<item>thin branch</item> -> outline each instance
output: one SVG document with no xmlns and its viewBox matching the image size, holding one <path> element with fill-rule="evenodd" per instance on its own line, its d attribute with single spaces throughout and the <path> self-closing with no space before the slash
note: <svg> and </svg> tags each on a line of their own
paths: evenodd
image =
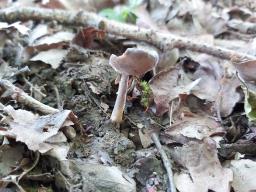
<svg viewBox="0 0 256 192">
<path fill-rule="evenodd" d="M 33 20 L 38 21 L 43 20 L 47 21 L 51 21 L 55 20 L 62 24 L 73 25 L 85 26 L 89 26 L 99 28 L 105 30 L 106 32 L 127 37 L 133 39 L 147 42 L 152 44 L 161 49 L 166 50 L 174 48 L 187 49 L 192 51 L 204 53 L 218 57 L 224 59 L 231 60 L 235 60 L 237 62 L 245 60 L 252 60 L 256 59 L 256 57 L 254 56 L 238 52 L 215 46 L 194 42 L 186 38 L 176 36 L 169 33 L 160 32 L 150 29 L 140 28 L 136 26 L 131 25 L 109 20 L 99 16 L 97 14 L 83 11 L 81 12 L 75 12 L 64 10 L 54 10 L 39 8 L 12 7 L 0 10 L 0 21 L 8 22 Z"/>
<path fill-rule="evenodd" d="M 42 103 L 30 96 L 21 89 L 12 84 L 10 81 L 2 79 L 0 79 L 0 87 L 4 88 L 8 94 L 9 95 L 16 101 L 28 106 L 45 114 L 49 114 L 58 112 L 59 110 L 49 106 Z"/>
<path fill-rule="evenodd" d="M 160 154 L 165 168 L 167 172 L 169 183 L 168 192 L 176 192 L 176 188 L 174 184 L 172 168 L 172 165 L 163 148 L 162 147 L 161 143 L 160 142 L 157 134 L 156 133 L 152 133 L 151 137 L 157 148 Z"/>
</svg>

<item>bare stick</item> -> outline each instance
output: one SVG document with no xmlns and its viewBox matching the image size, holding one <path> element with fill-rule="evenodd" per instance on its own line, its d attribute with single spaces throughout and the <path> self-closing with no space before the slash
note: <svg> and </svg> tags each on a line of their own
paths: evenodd
<svg viewBox="0 0 256 192">
<path fill-rule="evenodd" d="M 10 81 L 6 80 L 0 79 L 0 87 L 4 88 L 11 97 L 18 102 L 19 102 L 41 112 L 45 114 L 49 114 L 58 112 L 59 110 L 49 106 L 42 103 L 30 96 L 21 89 L 13 85 Z"/>
<path fill-rule="evenodd" d="M 160 32 L 150 29 L 140 28 L 136 26 L 126 24 L 109 20 L 101 17 L 96 14 L 88 12 L 75 12 L 64 10 L 54 10 L 39 8 L 11 7 L 13 8 L 9 8 L 0 10 L 0 21 L 10 22 L 19 21 L 33 20 L 38 21 L 42 20 L 51 21 L 55 20 L 60 23 L 69 25 L 90 26 L 102 29 L 109 33 L 125 36 L 125 37 L 150 43 L 161 49 L 184 48 L 192 51 L 204 53 L 218 57 L 224 59 L 230 60 L 235 58 L 237 62 L 245 60 L 252 60 L 256 59 L 254 56 L 238 52 L 215 46 L 205 44 L 201 44 L 196 42 L 190 41 L 189 39 L 176 36 L 169 33 Z"/>
<path fill-rule="evenodd" d="M 171 163 L 166 154 L 163 148 L 162 147 L 162 146 L 156 133 L 152 133 L 151 137 L 157 148 L 160 154 L 165 168 L 167 172 L 169 183 L 168 192 L 176 192 L 176 188 L 174 184 L 173 177 L 172 167 Z"/>
</svg>

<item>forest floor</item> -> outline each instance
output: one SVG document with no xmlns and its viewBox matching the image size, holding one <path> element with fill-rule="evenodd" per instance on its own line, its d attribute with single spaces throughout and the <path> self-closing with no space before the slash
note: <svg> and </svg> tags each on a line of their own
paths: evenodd
<svg viewBox="0 0 256 192">
<path fill-rule="evenodd" d="M 256 3 L 252 0 L 183 0 L 128 0 L 86 0 L 41 0 L 35 1 L 19 0 L 15 1 L 3 0 L 0 4 L 0 173 L 0 191 L 22 191 L 35 192 L 67 191 L 100 192 L 132 192 L 136 191 L 149 192 L 163 191 L 174 192 L 243 192 L 256 191 L 256 66 Z"/>
</svg>

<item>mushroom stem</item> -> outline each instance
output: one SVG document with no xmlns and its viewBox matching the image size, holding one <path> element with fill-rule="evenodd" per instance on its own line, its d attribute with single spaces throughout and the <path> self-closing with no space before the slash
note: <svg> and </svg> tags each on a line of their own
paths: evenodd
<svg viewBox="0 0 256 192">
<path fill-rule="evenodd" d="M 128 88 L 128 84 L 129 76 L 125 74 L 122 74 L 121 76 L 121 80 L 120 80 L 118 89 L 117 96 L 113 111 L 112 110 L 111 118 L 110 118 L 112 122 L 119 123 L 121 123 L 124 109 L 126 101 L 126 97 Z"/>
</svg>

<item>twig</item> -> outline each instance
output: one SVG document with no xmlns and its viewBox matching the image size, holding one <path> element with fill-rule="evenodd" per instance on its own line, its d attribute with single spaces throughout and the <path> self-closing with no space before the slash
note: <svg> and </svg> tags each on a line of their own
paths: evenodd
<svg viewBox="0 0 256 192">
<path fill-rule="evenodd" d="M 167 172 L 169 183 L 168 192 L 176 192 L 176 190 L 173 179 L 172 165 L 165 152 L 164 149 L 163 149 L 158 137 L 156 133 L 152 133 L 151 137 L 157 148 L 160 154 L 165 168 Z"/>
<path fill-rule="evenodd" d="M 173 99 L 170 104 L 169 102 L 169 122 L 170 120 L 169 125 L 170 126 L 172 126 L 173 115 L 174 101 Z"/>
<path fill-rule="evenodd" d="M 36 158 L 32 165 L 31 166 L 31 167 L 26 170 L 19 175 L 9 175 L 1 179 L 1 182 L 8 183 L 12 183 L 16 185 L 20 192 L 25 192 L 25 191 L 22 187 L 21 185 L 20 187 L 19 181 L 27 174 L 32 170 L 33 170 L 38 163 L 40 158 L 40 154 L 37 150 L 37 152 L 35 152 Z"/>
<path fill-rule="evenodd" d="M 18 102 L 19 102 L 32 108 L 41 112 L 45 114 L 49 114 L 58 112 L 59 110 L 49 106 L 42 103 L 30 96 L 21 89 L 13 85 L 10 81 L 2 79 L 0 79 L 0 87 L 4 88 L 11 97 Z"/>
<path fill-rule="evenodd" d="M 101 17 L 96 14 L 84 11 L 80 12 L 73 12 L 69 11 L 44 9 L 42 8 L 11 7 L 11 8 L 2 9 L 0 12 L 0 21 L 8 22 L 33 20 L 38 21 L 42 20 L 51 21 L 55 20 L 62 24 L 73 25 L 85 26 L 89 26 L 103 29 L 104 30 L 109 33 L 125 36 L 125 37 L 150 43 L 156 46 L 161 49 L 184 48 L 192 51 L 204 53 L 218 57 L 224 59 L 230 60 L 235 58 L 237 62 L 245 60 L 251 60 L 256 59 L 254 56 L 238 52 L 215 46 L 194 42 L 186 38 L 176 36 L 169 33 L 160 32 L 150 29 L 140 28 L 136 26 L 125 24 L 118 22 L 109 20 Z"/>
<path fill-rule="evenodd" d="M 55 93 L 56 97 L 56 101 L 58 108 L 59 109 L 63 108 L 63 107 L 60 97 L 59 91 L 57 86 L 55 85 L 53 85 L 53 89 Z"/>
<path fill-rule="evenodd" d="M 39 151 L 36 151 L 35 154 L 35 160 L 31 166 L 31 167 L 26 170 L 22 173 L 21 173 L 17 179 L 17 183 L 18 182 L 26 175 L 35 168 L 38 163 L 40 158 L 40 154 Z"/>
<path fill-rule="evenodd" d="M 37 93 L 43 97 L 45 97 L 47 96 L 38 89 L 31 83 L 26 79 L 24 75 L 23 74 L 23 79 L 27 85 L 28 84 L 30 87 L 30 91 L 32 96 L 33 95 L 33 91 L 37 92 Z"/>
</svg>

